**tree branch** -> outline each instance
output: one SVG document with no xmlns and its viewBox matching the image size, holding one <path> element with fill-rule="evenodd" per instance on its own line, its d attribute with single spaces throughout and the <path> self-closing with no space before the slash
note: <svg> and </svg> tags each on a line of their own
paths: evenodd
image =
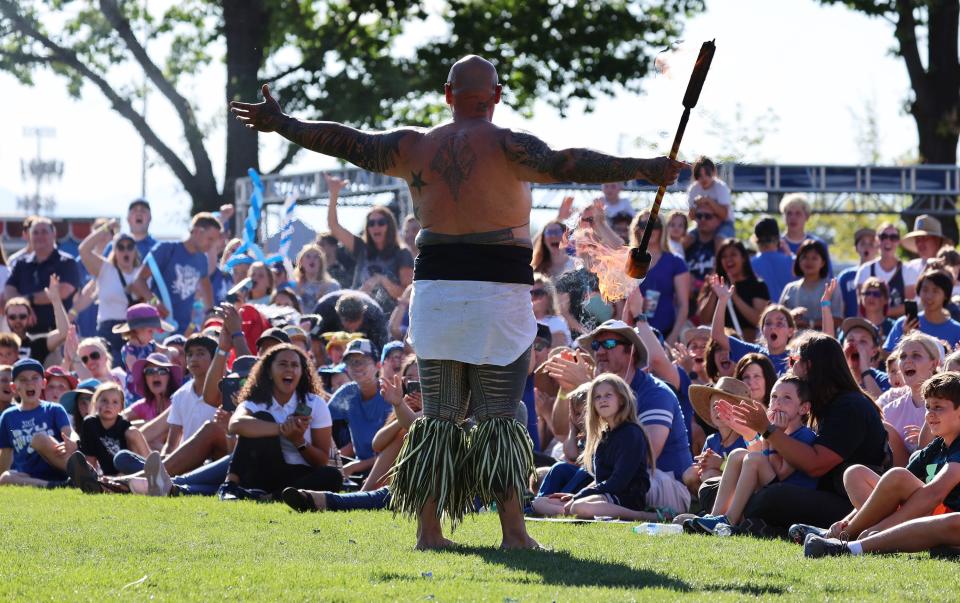
<svg viewBox="0 0 960 603">
<path fill-rule="evenodd" d="M 283 169 L 290 164 L 302 148 L 301 146 L 290 142 L 287 146 L 286 152 L 283 158 L 270 170 L 266 173 L 274 174 L 278 173 Z"/>
<path fill-rule="evenodd" d="M 112 104 L 115 110 L 127 119 L 135 128 L 147 144 L 159 154 L 185 186 L 195 182 L 197 178 L 180 159 L 177 154 L 162 141 L 140 114 L 138 114 L 129 101 L 120 96 L 104 78 L 92 70 L 77 57 L 76 53 L 57 44 L 37 29 L 19 13 L 15 4 L 9 0 L 0 0 L 0 10 L 17 28 L 21 32 L 38 42 L 51 53 L 49 62 L 58 62 L 74 70 L 99 88 Z"/>
<path fill-rule="evenodd" d="M 900 54 L 904 58 L 911 84 L 918 98 L 927 96 L 926 72 L 922 63 L 918 47 L 916 33 L 916 23 L 913 13 L 913 0 L 897 0 L 896 4 L 898 16 L 895 29 L 895 35 L 900 45 Z"/>
<path fill-rule="evenodd" d="M 129 22 L 123 15 L 115 0 L 100 0 L 101 12 L 118 33 L 150 80 L 173 106 L 183 125 L 185 137 L 194 162 L 197 177 L 214 179 L 212 165 L 203 144 L 203 135 L 199 128 L 189 103 L 164 76 L 162 72 L 151 59 L 134 34 Z"/>
<path fill-rule="evenodd" d="M 326 48 L 338 48 L 345 42 L 347 37 L 352 33 L 359 21 L 360 15 L 360 11 L 354 11 L 354 16 L 347 24 L 347 26 L 331 44 L 326 46 Z M 289 68 L 265 79 L 265 83 L 269 84 L 288 76 L 298 71 L 306 69 L 308 61 L 304 60 L 299 64 Z M 325 54 L 326 50 L 322 52 Z"/>
</svg>

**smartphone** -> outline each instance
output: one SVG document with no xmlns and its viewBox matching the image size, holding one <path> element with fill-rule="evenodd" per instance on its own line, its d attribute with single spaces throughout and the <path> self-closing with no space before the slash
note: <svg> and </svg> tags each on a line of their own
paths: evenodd
<svg viewBox="0 0 960 603">
<path fill-rule="evenodd" d="M 420 381 L 416 380 L 409 380 L 404 383 L 403 390 L 404 395 L 410 395 L 419 394 L 421 391 L 421 385 Z"/>
<path fill-rule="evenodd" d="M 312 416 L 312 408 L 307 404 L 305 400 L 300 400 L 297 405 L 294 412 L 294 416 L 303 417 Z"/>
<path fill-rule="evenodd" d="M 918 306 L 916 301 L 912 300 L 908 300 L 904 302 L 906 320 L 914 320 L 918 318 Z"/>
<path fill-rule="evenodd" d="M 236 398 L 240 390 L 243 386 L 246 378 L 242 379 L 235 377 L 223 377 L 219 383 L 219 388 L 221 395 L 221 406 L 224 411 L 231 412 L 236 411 L 237 403 Z"/>
</svg>

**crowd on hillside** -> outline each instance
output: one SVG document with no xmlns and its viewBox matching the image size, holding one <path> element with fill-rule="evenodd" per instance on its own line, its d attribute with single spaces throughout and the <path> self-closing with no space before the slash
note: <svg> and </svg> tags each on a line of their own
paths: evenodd
<svg viewBox="0 0 960 603">
<path fill-rule="evenodd" d="M 808 231 L 812 208 L 802 194 L 783 197 L 779 216 L 759 217 L 750 232 L 735 238 L 733 199 L 709 158 L 695 162 L 687 210 L 653 218 L 650 273 L 621 300 L 606 300 L 596 275 L 597 249 L 613 251 L 638 241 L 651 216 L 636 209 L 618 184 L 606 184 L 593 204 L 574 210 L 571 198 L 534 237 L 532 307 L 538 325 L 526 385 L 516 413 L 533 441 L 537 468 L 524 499 L 531 516 L 673 521 L 691 532 L 790 536 L 811 556 L 890 550 L 870 543 L 896 526 L 960 509 L 960 288 L 960 256 L 935 217 L 923 215 L 907 231 L 890 222 L 863 226 L 850 241 L 827 242 Z M 157 496 L 214 495 L 223 500 L 282 500 L 299 511 L 388 508 L 391 471 L 408 428 L 422 410 L 416 355 L 406 340 L 419 223 L 382 205 L 371 208 L 359 236 L 338 221 L 337 198 L 345 182 L 330 177 L 329 231 L 298 251 L 294 262 L 262 262 L 233 237 L 233 208 L 194 215 L 184 240 L 159 243 L 150 236 L 151 205 L 141 198 L 130 203 L 123 233 L 115 221 L 101 221 L 74 250 L 59 247 L 52 221 L 36 215 L 24 220 L 26 247 L 0 261 L 3 312 L 0 337 L 0 484 Z M 855 248 L 859 264 L 837 272 L 829 253 L 839 245 Z"/>
</svg>

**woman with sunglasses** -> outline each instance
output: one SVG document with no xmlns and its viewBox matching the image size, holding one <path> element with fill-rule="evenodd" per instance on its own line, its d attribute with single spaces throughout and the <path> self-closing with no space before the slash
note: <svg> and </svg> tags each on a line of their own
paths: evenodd
<svg viewBox="0 0 960 603">
<path fill-rule="evenodd" d="M 556 277 L 562 273 L 576 269 L 575 260 L 561 246 L 568 231 L 567 226 L 558 220 L 554 220 L 547 223 L 535 238 L 533 245 L 533 258 L 531 264 L 535 272 L 547 275 L 552 278 Z"/>
<path fill-rule="evenodd" d="M 96 337 L 88 338 L 78 341 L 75 327 L 70 325 L 64 346 L 64 368 L 75 373 L 80 380 L 92 378 L 101 382 L 114 381 L 123 386 L 127 374 L 119 367 L 112 368 L 112 358 L 103 339 Z"/>
<path fill-rule="evenodd" d="M 152 353 L 147 358 L 138 360 L 134 364 L 131 371 L 134 376 L 134 390 L 141 399 L 123 411 L 122 415 L 126 420 L 148 423 L 154 420 L 170 407 L 172 394 L 180 387 L 183 379 L 182 367 L 171 362 L 165 354 L 159 353 Z"/>
<path fill-rule="evenodd" d="M 887 314 L 894 319 L 904 314 L 904 300 L 915 298 L 916 290 L 916 282 L 919 275 L 912 267 L 900 261 L 896 254 L 900 244 L 901 236 L 898 228 L 891 223 L 887 222 L 881 224 L 877 230 L 879 244 L 880 258 L 862 265 L 858 270 L 855 279 L 855 285 L 860 291 L 870 277 L 878 279 L 886 285 L 889 305 Z M 875 325 L 880 326 L 877 322 L 871 320 Z"/>
<path fill-rule="evenodd" d="M 129 290 L 129 285 L 133 284 L 138 276 L 141 260 L 136 247 L 136 241 L 128 234 L 119 234 L 112 238 L 113 244 L 108 256 L 104 257 L 101 253 L 117 229 L 117 222 L 113 220 L 96 229 L 79 244 L 79 256 L 84 266 L 96 282 L 98 307 L 97 312 L 97 335 L 103 338 L 109 343 L 111 353 L 114 358 L 119 358 L 123 342 L 121 335 L 112 331 L 113 327 L 126 322 L 126 309 L 138 301 L 137 296 Z"/>
<path fill-rule="evenodd" d="M 337 203 L 340 191 L 348 182 L 325 174 L 329 195 L 327 219 L 329 230 L 356 262 L 352 288 L 361 290 L 377 300 L 385 314 L 389 314 L 404 291 L 413 281 L 413 255 L 400 243 L 396 218 L 386 206 L 375 206 L 367 212 L 363 237 L 356 236 L 341 225 L 338 218 Z"/>
<path fill-rule="evenodd" d="M 667 344 L 672 345 L 676 344 L 689 316 L 689 301 L 691 283 L 689 270 L 684 259 L 671 253 L 664 253 L 662 242 L 664 229 L 661 221 L 658 216 L 653 222 L 652 243 L 649 247 L 651 261 L 648 273 L 637 289 L 631 292 L 624 307 L 623 319 L 627 324 L 634 325 L 642 318 L 665 335 Z M 641 212 L 635 216 L 631 225 L 631 245 L 638 246 L 649 217 L 649 212 Z"/>
<path fill-rule="evenodd" d="M 858 311 L 859 316 L 867 320 L 877 328 L 883 337 L 888 336 L 896 320 L 889 315 L 891 296 L 887 283 L 876 277 L 868 277 L 859 288 L 858 299 L 859 306 Z"/>
</svg>

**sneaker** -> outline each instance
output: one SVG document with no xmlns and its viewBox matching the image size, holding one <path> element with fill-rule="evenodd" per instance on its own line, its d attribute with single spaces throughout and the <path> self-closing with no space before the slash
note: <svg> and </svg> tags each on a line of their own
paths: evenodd
<svg viewBox="0 0 960 603">
<path fill-rule="evenodd" d="M 314 512 L 319 511 L 312 496 L 305 491 L 288 487 L 283 490 L 281 496 L 283 501 L 290 507 L 300 513 L 307 512 Z"/>
<path fill-rule="evenodd" d="M 83 453 L 79 451 L 75 451 L 69 458 L 67 464 L 67 472 L 69 476 L 69 480 L 74 487 L 81 489 L 84 493 L 91 494 L 99 494 L 103 491 L 98 479 L 98 475 L 94 469 L 87 461 Z"/>
<path fill-rule="evenodd" d="M 252 500 L 259 501 L 266 501 L 270 498 L 268 493 L 262 490 L 252 489 L 247 489 L 234 482 L 224 482 L 217 491 L 217 497 L 222 501 Z"/>
<path fill-rule="evenodd" d="M 717 526 L 722 525 L 730 526 L 730 522 L 725 515 L 708 515 L 694 519 L 693 522 L 700 531 L 709 534 L 714 534 Z"/>
<path fill-rule="evenodd" d="M 738 526 L 740 534 L 769 539 L 782 538 L 786 538 L 786 529 L 770 525 L 762 519 L 756 518 L 743 518 Z"/>
<path fill-rule="evenodd" d="M 806 540 L 804 544 L 804 556 L 810 558 L 817 558 L 827 556 L 834 556 L 847 555 L 851 554 L 850 550 L 843 542 L 838 539 L 830 538 L 824 538 L 811 534 Z"/>
<path fill-rule="evenodd" d="M 826 538 L 828 530 L 805 524 L 792 524 L 788 531 L 788 537 L 797 544 L 804 544 L 804 543 L 808 536 L 812 534 L 822 538 Z"/>
<path fill-rule="evenodd" d="M 172 488 L 172 481 L 161 460 L 160 454 L 156 451 L 152 451 L 145 461 L 144 470 L 144 475 L 147 480 L 148 488 L 147 492 L 148 496 L 167 496 Z"/>
</svg>

